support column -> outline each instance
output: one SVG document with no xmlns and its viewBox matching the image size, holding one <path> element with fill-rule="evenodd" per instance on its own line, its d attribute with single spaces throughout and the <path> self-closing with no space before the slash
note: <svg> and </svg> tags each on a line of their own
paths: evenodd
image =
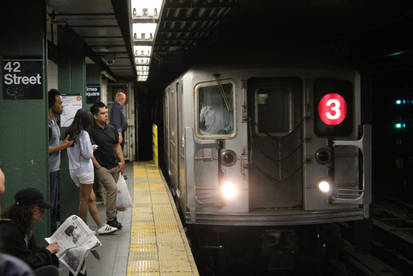
<svg viewBox="0 0 413 276">
<path fill-rule="evenodd" d="M 45 0 L 33 0 L 22 3 L 18 1 L 2 1 L 0 9 L 0 21 L 2 28 L 0 32 L 0 63 L 2 67 L 0 71 L 0 120 L 0 165 L 6 176 L 6 191 L 1 199 L 1 209 L 14 202 L 14 193 L 22 188 L 37 187 L 48 199 L 48 138 L 47 115 L 47 85 L 46 72 L 47 62 L 45 25 L 46 17 Z M 21 59 L 21 70 L 15 74 L 22 76 L 27 73 L 26 69 L 32 66 L 28 59 L 34 59 L 38 60 L 34 68 L 39 71 L 41 85 L 33 84 L 17 85 L 20 92 L 24 91 L 24 96 L 18 93 L 14 96 L 10 96 L 3 82 L 4 78 L 3 72 L 13 74 L 14 72 L 4 70 L 5 58 Z M 42 237 L 47 236 L 49 227 L 49 213 L 45 212 L 42 220 L 37 223 L 35 236 Z M 28 91 L 35 86 L 36 92 Z"/>
<path fill-rule="evenodd" d="M 58 63 L 59 68 L 58 75 L 58 84 L 59 90 L 62 94 L 71 95 L 82 95 L 82 106 L 86 107 L 85 97 L 86 75 L 85 54 L 83 41 L 69 28 L 59 26 L 58 33 Z M 62 159 L 60 177 L 61 177 L 60 186 L 61 210 L 61 217 L 62 221 L 70 215 L 77 214 L 79 202 L 79 189 L 75 186 L 70 177 L 68 165 L 68 160 L 66 150 L 61 153 Z M 62 136 L 67 128 L 61 128 Z"/>
</svg>

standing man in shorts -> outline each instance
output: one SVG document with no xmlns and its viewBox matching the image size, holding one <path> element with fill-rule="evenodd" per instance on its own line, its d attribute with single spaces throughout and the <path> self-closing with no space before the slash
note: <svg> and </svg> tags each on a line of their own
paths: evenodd
<svg viewBox="0 0 413 276">
<path fill-rule="evenodd" d="M 116 206 L 117 190 L 117 181 L 119 176 L 119 172 L 123 172 L 125 164 L 121 147 L 119 143 L 119 136 L 117 130 L 108 123 L 108 111 L 106 105 L 101 102 L 96 102 L 91 108 L 91 113 L 93 114 L 94 124 L 92 133 L 93 141 L 98 147 L 94 153 L 92 159 L 96 175 L 100 185 L 104 187 L 106 191 L 106 208 L 107 224 L 120 230 L 123 226 L 117 220 L 117 210 Z"/>
</svg>

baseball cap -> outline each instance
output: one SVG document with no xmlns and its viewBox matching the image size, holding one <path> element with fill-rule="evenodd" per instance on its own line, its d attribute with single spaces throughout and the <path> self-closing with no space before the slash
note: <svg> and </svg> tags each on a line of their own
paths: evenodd
<svg viewBox="0 0 413 276">
<path fill-rule="evenodd" d="M 43 196 L 41 192 L 38 189 L 34 188 L 26 188 L 17 192 L 14 197 L 17 205 L 36 205 L 42 208 L 51 208 L 51 206 L 49 202 L 45 201 Z"/>
</svg>

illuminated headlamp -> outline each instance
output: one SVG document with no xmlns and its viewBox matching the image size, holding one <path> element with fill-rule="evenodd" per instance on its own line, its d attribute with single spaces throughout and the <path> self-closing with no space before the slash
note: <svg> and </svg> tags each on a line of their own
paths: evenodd
<svg viewBox="0 0 413 276">
<path fill-rule="evenodd" d="M 320 192 L 326 194 L 330 194 L 332 190 L 332 184 L 330 180 L 326 179 L 320 179 L 317 184 L 317 186 Z"/>
<path fill-rule="evenodd" d="M 238 187 L 233 183 L 230 181 L 224 180 L 220 188 L 220 190 L 222 197 L 228 200 L 230 200 L 237 196 L 237 195 L 239 191 Z"/>
</svg>

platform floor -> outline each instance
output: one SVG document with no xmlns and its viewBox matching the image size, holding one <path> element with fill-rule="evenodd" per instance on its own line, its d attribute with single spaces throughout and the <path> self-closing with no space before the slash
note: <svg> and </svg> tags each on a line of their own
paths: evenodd
<svg viewBox="0 0 413 276">
<path fill-rule="evenodd" d="M 87 276 L 96 276 L 153 275 L 199 275 L 192 253 L 172 197 L 165 181 L 161 173 L 152 162 L 136 162 L 127 164 L 125 172 L 128 177 L 127 182 L 129 190 L 133 198 L 133 207 L 118 213 L 118 219 L 123 225 L 123 229 L 112 235 L 98 236 L 103 245 L 98 249 L 101 259 L 97 261 L 91 254 L 87 259 Z M 105 208 L 102 204 L 97 206 L 103 220 L 105 216 Z M 68 271 L 61 265 L 59 275 L 68 275 Z M 91 229 L 96 230 L 93 220 L 89 216 L 88 221 Z"/>
</svg>

